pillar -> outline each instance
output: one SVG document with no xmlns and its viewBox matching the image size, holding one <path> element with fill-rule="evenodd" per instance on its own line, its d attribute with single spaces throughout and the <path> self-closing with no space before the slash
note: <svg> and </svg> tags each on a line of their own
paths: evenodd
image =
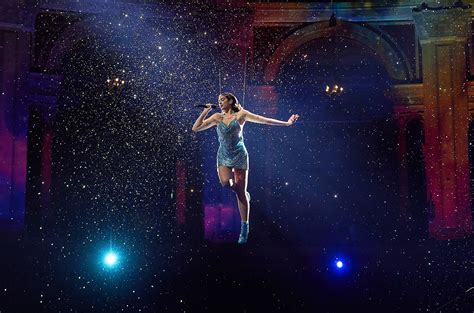
<svg viewBox="0 0 474 313">
<path fill-rule="evenodd" d="M 0 26 L 0 229 L 22 229 L 24 224 L 25 206 L 26 176 L 28 115 L 27 104 L 27 91 L 25 82 L 29 64 L 30 43 L 31 35 L 19 24 L 12 23 Z"/>
<path fill-rule="evenodd" d="M 468 100 L 466 86 L 467 81 L 466 56 L 466 45 L 471 32 L 471 11 L 468 6 L 458 5 L 448 5 L 442 2 L 434 9 L 425 4 L 414 10 L 413 15 L 417 33 L 421 44 L 422 52 L 424 107 L 425 105 L 424 120 L 425 143 L 423 147 L 429 199 L 433 207 L 433 218 L 430 222 L 429 231 L 431 236 L 438 239 L 451 239 L 468 235 L 472 233 L 469 188 L 468 133 Z"/>
</svg>

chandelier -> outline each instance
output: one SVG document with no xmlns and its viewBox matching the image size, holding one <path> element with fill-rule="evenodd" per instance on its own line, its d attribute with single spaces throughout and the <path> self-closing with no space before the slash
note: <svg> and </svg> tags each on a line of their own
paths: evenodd
<svg viewBox="0 0 474 313">
<path fill-rule="evenodd" d="M 107 84 L 112 87 L 120 87 L 124 85 L 125 85 L 125 80 L 123 80 L 119 78 L 114 78 L 116 79 L 107 79 Z"/>
<path fill-rule="evenodd" d="M 344 88 L 343 87 L 336 84 L 332 85 L 333 86 L 326 85 L 326 87 L 325 91 L 326 95 L 331 96 L 336 96 L 341 95 L 344 90 Z"/>
</svg>

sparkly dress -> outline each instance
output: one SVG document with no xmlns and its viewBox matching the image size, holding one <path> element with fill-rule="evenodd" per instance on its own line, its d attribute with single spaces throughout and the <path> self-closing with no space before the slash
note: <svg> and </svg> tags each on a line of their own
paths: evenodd
<svg viewBox="0 0 474 313">
<path fill-rule="evenodd" d="M 234 168 L 247 170 L 249 162 L 248 159 L 248 153 L 243 141 L 242 130 L 241 126 L 235 118 L 227 125 L 221 121 L 217 126 L 217 131 L 220 145 L 217 154 L 217 166 L 225 166 Z"/>
</svg>

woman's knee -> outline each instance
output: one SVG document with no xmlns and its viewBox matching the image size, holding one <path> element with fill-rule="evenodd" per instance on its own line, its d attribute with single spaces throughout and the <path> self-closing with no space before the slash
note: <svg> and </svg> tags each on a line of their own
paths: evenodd
<svg viewBox="0 0 474 313">
<path fill-rule="evenodd" d="M 241 193 L 245 194 L 245 191 L 242 185 L 232 179 L 230 179 L 228 180 L 220 181 L 222 187 L 230 188 L 233 191 L 238 194 Z"/>
<path fill-rule="evenodd" d="M 221 180 L 220 183 L 222 187 L 230 187 L 230 182 L 227 180 Z"/>
<path fill-rule="evenodd" d="M 223 188 L 224 187 L 235 189 L 235 184 L 232 179 L 223 179 L 225 180 L 220 180 L 220 182 Z"/>
</svg>

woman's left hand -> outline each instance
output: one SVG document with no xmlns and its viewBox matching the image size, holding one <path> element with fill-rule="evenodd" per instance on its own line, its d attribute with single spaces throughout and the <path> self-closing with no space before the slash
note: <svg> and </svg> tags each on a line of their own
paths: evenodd
<svg viewBox="0 0 474 313">
<path fill-rule="evenodd" d="M 293 114 L 288 120 L 287 125 L 290 126 L 292 125 L 298 120 L 299 116 L 298 114 Z"/>
</svg>

